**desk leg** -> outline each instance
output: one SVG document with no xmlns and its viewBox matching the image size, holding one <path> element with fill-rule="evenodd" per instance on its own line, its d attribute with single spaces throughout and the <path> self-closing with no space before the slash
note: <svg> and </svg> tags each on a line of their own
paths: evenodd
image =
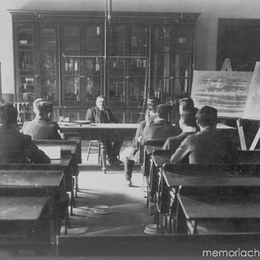
<svg viewBox="0 0 260 260">
<path fill-rule="evenodd" d="M 106 148 L 105 150 L 102 146 L 101 150 L 101 154 L 102 168 L 103 173 L 106 174 Z"/>
</svg>

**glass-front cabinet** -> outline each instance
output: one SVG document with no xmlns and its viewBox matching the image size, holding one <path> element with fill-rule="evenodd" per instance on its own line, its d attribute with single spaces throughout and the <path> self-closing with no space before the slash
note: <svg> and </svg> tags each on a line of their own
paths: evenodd
<svg viewBox="0 0 260 260">
<path fill-rule="evenodd" d="M 15 102 L 30 102 L 39 97 L 49 100 L 54 104 L 56 120 L 65 115 L 77 119 L 85 119 L 87 108 L 94 106 L 97 95 L 104 94 L 107 98 L 107 105 L 118 117 L 119 121 L 126 122 L 136 122 L 145 107 L 145 101 L 147 97 L 156 96 L 164 103 L 168 103 L 175 96 L 184 92 L 191 93 L 192 75 L 194 67 L 194 55 L 196 20 L 199 14 L 167 13 L 133 13 L 113 12 L 111 20 L 107 21 L 103 12 L 74 12 L 28 11 L 10 10 L 13 19 L 15 82 Z"/>
<path fill-rule="evenodd" d="M 58 103 L 58 90 L 59 82 L 57 57 L 58 53 L 57 46 L 57 25 L 53 24 L 46 24 L 42 25 L 36 24 L 18 24 L 15 28 L 16 33 L 15 36 L 15 48 L 16 50 L 14 54 L 16 62 L 15 64 L 16 80 L 16 102 L 30 102 L 39 97 L 49 100 L 56 106 Z"/>
</svg>

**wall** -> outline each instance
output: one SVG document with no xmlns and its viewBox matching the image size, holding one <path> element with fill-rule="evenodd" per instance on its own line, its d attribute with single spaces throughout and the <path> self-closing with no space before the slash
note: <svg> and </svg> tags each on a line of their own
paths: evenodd
<svg viewBox="0 0 260 260">
<path fill-rule="evenodd" d="M 218 22 L 218 18 L 249 18 L 260 19 L 260 0 L 169 0 L 112 0 L 112 8 L 114 11 L 166 12 L 199 12 L 201 14 L 198 20 L 197 35 L 196 62 L 195 69 L 200 70 L 215 70 L 216 66 L 217 38 Z M 12 37 L 12 29 L 11 16 L 7 9 L 40 10 L 73 10 L 78 11 L 83 10 L 102 11 L 105 7 L 105 0 L 16 0 L 1 0 L 0 11 L 0 61 L 2 64 L 2 93 L 14 93 L 13 60 Z"/>
</svg>

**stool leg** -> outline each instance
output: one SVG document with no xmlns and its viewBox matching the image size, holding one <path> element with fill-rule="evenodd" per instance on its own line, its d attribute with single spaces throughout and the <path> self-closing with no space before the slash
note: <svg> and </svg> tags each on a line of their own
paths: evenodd
<svg viewBox="0 0 260 260">
<path fill-rule="evenodd" d="M 92 141 L 90 141 L 87 153 L 87 157 L 86 160 L 90 159 L 89 158 L 89 156 L 91 149 L 92 145 Z"/>
</svg>

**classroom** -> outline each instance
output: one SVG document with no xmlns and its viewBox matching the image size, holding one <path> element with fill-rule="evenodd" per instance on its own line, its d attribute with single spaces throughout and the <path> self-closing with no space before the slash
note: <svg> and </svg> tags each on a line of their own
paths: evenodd
<svg viewBox="0 0 260 260">
<path fill-rule="evenodd" d="M 120 0 L 2 0 L 0 7 L 0 48 L 0 206 L 0 257 L 102 257 L 181 257 L 201 257 L 203 250 L 252 250 L 260 241 L 260 184 L 260 104 L 260 3 L 256 0 L 196 0 Z"/>
</svg>

